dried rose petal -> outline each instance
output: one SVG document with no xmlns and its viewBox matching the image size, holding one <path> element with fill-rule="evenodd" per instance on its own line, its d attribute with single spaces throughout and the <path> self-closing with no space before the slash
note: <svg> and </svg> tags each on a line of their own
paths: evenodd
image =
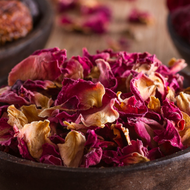
<svg viewBox="0 0 190 190">
<path fill-rule="evenodd" d="M 58 97 L 55 104 L 58 105 L 60 105 L 64 103 L 66 105 L 63 107 L 67 107 L 69 109 L 88 109 L 94 106 L 97 107 L 101 107 L 102 103 L 102 99 L 105 93 L 105 91 L 104 87 L 100 82 L 96 83 L 95 84 L 89 81 L 79 80 L 78 81 L 66 79 L 63 82 L 63 87 L 58 95 Z M 75 101 L 77 103 L 74 103 L 74 99 Z M 79 88 L 80 90 L 80 91 L 78 90 Z"/>
<path fill-rule="evenodd" d="M 170 60 L 168 64 L 169 66 L 170 72 L 172 73 L 176 73 L 180 71 L 186 67 L 187 65 L 187 64 L 184 59 L 179 59 L 177 60 L 174 58 Z"/>
<path fill-rule="evenodd" d="M 22 139 L 26 142 L 28 149 L 29 152 L 32 157 L 37 159 L 40 158 L 41 155 L 43 151 L 42 146 L 46 143 L 53 144 L 48 138 L 50 134 L 50 132 L 49 121 L 47 120 L 37 122 L 35 121 L 29 124 L 25 124 L 23 128 L 17 131 L 19 132 L 15 134 L 17 138 Z"/>
<path fill-rule="evenodd" d="M 84 136 L 80 133 L 76 131 L 72 131 L 68 133 L 66 137 L 65 142 L 64 144 L 58 144 L 60 154 L 64 164 L 67 167 L 79 167 L 80 163 L 81 163 L 84 150 L 84 148 L 86 140 Z"/>
<path fill-rule="evenodd" d="M 177 130 L 171 121 L 167 120 L 166 121 L 166 128 L 164 130 L 160 130 L 154 131 L 156 133 L 156 137 L 155 135 L 154 139 L 157 143 L 158 141 L 159 147 L 160 145 L 161 150 L 164 155 L 168 155 L 180 150 L 184 148 L 179 134 Z"/>
<path fill-rule="evenodd" d="M 57 79 L 61 74 L 61 69 L 60 67 L 63 63 L 66 57 L 66 51 L 64 50 L 60 50 L 57 48 L 53 48 L 55 49 L 49 49 L 35 52 L 34 54 L 25 59 L 14 67 L 9 74 L 8 79 L 8 83 L 10 86 L 12 85 L 19 79 L 24 81 L 28 79 L 35 80 L 51 80 L 53 81 Z"/>
<path fill-rule="evenodd" d="M 176 101 L 177 105 L 181 111 L 186 112 L 184 113 L 190 114 L 190 95 L 183 92 L 179 92 L 181 93 L 176 97 Z"/>
<path fill-rule="evenodd" d="M 16 109 L 14 105 L 10 105 L 12 106 L 9 106 L 7 110 L 9 119 L 8 121 L 8 125 L 9 124 L 12 126 L 16 125 L 18 129 L 22 129 L 24 126 L 24 125 L 28 123 L 28 120 L 22 111 L 20 111 L 17 109 Z"/>
<path fill-rule="evenodd" d="M 40 60 L 47 61 L 47 72 L 52 69 L 51 63 L 56 65 L 57 70 L 52 76 L 43 78 L 47 73 L 40 78 L 32 78 L 13 81 L 12 86 L 7 86 L 0 88 L 0 150 L 13 154 L 18 155 L 23 158 L 43 163 L 57 165 L 62 165 L 68 167 L 111 167 L 129 165 L 153 160 L 176 152 L 190 146 L 190 118 L 188 108 L 189 100 L 189 89 L 183 90 L 183 77 L 175 72 L 185 67 L 185 62 L 182 60 L 171 60 L 168 68 L 160 62 L 155 56 L 146 52 L 142 53 L 114 52 L 110 50 L 98 51 L 92 56 L 84 47 L 82 56 L 74 56 L 67 60 L 66 57 L 66 52 L 56 48 L 54 49 L 36 51 L 32 56 L 40 57 Z M 88 14 L 88 11 L 95 11 L 91 5 L 81 5 L 86 7 L 84 14 Z M 55 76 L 58 70 L 61 71 L 59 75 Z"/>
<path fill-rule="evenodd" d="M 152 80 L 145 75 L 141 73 L 137 76 L 137 77 L 132 79 L 130 84 L 131 91 L 135 94 L 138 99 L 145 101 L 151 96 L 155 96 L 156 92 L 156 86 L 153 80 Z"/>
<path fill-rule="evenodd" d="M 80 115 L 80 119 L 83 124 L 87 127 L 92 126 L 104 127 L 106 123 L 111 123 L 118 119 L 119 115 L 119 114 L 114 108 L 114 106 L 116 99 L 111 99 L 109 104 L 103 106 L 99 108 L 96 112 L 88 113 L 87 112 L 82 115 Z"/>
<path fill-rule="evenodd" d="M 7 123 L 7 119 L 5 119 L 1 118 L 0 121 L 0 145 L 3 146 L 9 146 L 11 143 L 11 141 L 14 135 L 13 131 L 13 127 Z"/>
<path fill-rule="evenodd" d="M 150 160 L 146 157 L 148 153 L 148 152 L 146 148 L 144 147 L 143 146 L 142 142 L 138 140 L 136 141 L 131 141 L 132 144 L 127 146 L 126 147 L 122 149 L 122 151 L 123 157 L 122 155 L 121 159 L 125 166 L 126 165 L 130 165 L 143 162 L 147 162 Z"/>
<path fill-rule="evenodd" d="M 154 22 L 154 18 L 153 17 L 149 12 L 141 11 L 137 9 L 133 9 L 130 13 L 128 17 L 128 21 L 131 22 L 137 23 L 148 24 L 152 24 Z"/>
<path fill-rule="evenodd" d="M 112 124 L 111 126 L 111 130 L 112 129 L 115 136 L 113 139 L 118 145 L 120 148 L 124 148 L 123 147 L 131 144 L 129 133 L 129 130 L 128 129 L 123 127 L 122 124 Z"/>
</svg>

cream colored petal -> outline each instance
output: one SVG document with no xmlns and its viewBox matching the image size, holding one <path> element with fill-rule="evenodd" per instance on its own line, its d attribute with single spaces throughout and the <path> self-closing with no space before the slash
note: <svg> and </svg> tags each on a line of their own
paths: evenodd
<svg viewBox="0 0 190 190">
<path fill-rule="evenodd" d="M 184 113 L 190 114 L 190 95 L 183 92 L 179 92 L 181 93 L 176 97 L 176 101 L 177 105 L 181 111 L 186 112 Z"/>
<path fill-rule="evenodd" d="M 175 104 L 176 100 L 175 95 L 175 91 L 172 89 L 168 87 L 167 88 L 167 93 L 166 97 L 170 102 L 174 102 Z"/>
<path fill-rule="evenodd" d="M 170 70 L 172 73 L 176 73 L 183 69 L 187 66 L 187 62 L 186 64 L 184 59 L 178 59 L 172 58 L 169 62 L 168 64 L 170 68 Z"/>
<path fill-rule="evenodd" d="M 142 64 L 138 65 L 140 64 L 136 64 L 133 66 L 133 70 L 137 71 L 138 73 L 143 72 L 145 74 L 150 75 L 157 70 L 158 67 L 153 64 Z"/>
<path fill-rule="evenodd" d="M 155 74 L 151 74 L 149 77 L 154 83 L 154 84 L 159 92 L 162 94 L 164 94 L 165 90 L 165 86 L 163 80 L 162 81 L 162 76 L 158 73 L 153 73 Z"/>
<path fill-rule="evenodd" d="M 58 144 L 59 151 L 62 159 L 65 166 L 70 167 L 79 167 L 80 163 L 81 163 L 83 154 L 86 141 L 86 140 L 85 136 L 80 133 L 76 131 L 72 131 L 68 133 L 65 139 L 65 143 L 63 144 Z"/>
<path fill-rule="evenodd" d="M 39 159 L 43 151 L 42 149 L 42 145 L 46 143 L 53 144 L 49 139 L 50 131 L 49 123 L 51 123 L 47 120 L 43 120 L 45 121 L 35 121 L 29 124 L 26 124 L 20 131 L 18 135 L 19 138 L 23 138 L 27 145 L 29 152 L 33 158 Z"/>
<path fill-rule="evenodd" d="M 118 119 L 119 117 L 119 113 L 114 109 L 115 99 L 111 99 L 110 103 L 101 110 L 92 114 L 86 115 L 85 117 L 81 117 L 81 120 L 83 124 L 87 127 L 92 126 L 97 126 L 102 128 L 104 127 L 106 123 L 111 123 Z"/>
<path fill-rule="evenodd" d="M 145 101 L 151 96 L 155 96 L 156 90 L 156 84 L 155 86 L 154 81 L 147 77 L 148 76 L 142 75 L 142 77 L 137 80 L 136 79 L 134 83 L 138 90 L 140 94 L 144 101 Z"/>
<path fill-rule="evenodd" d="M 184 130 L 180 131 L 179 130 L 180 137 L 181 135 L 182 142 L 184 146 L 190 146 L 190 116 L 184 112 L 182 112 L 183 118 L 185 122 L 185 125 Z"/>
<path fill-rule="evenodd" d="M 8 121 L 8 125 L 9 123 L 12 127 L 15 124 L 16 125 L 18 129 L 20 129 L 24 127 L 24 125 L 28 123 L 28 119 L 26 117 L 23 112 L 17 109 L 16 109 L 14 105 L 10 105 L 12 106 L 9 106 L 7 110 L 9 119 Z"/>
<path fill-rule="evenodd" d="M 98 79 L 100 75 L 100 71 L 98 67 L 96 66 L 94 66 L 91 70 L 90 74 L 86 77 L 89 79 Z"/>
</svg>

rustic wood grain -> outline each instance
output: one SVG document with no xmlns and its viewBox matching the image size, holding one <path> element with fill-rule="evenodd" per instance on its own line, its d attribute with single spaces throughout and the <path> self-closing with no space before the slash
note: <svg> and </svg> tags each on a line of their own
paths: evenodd
<svg viewBox="0 0 190 190">
<path fill-rule="evenodd" d="M 165 0 L 137 0 L 133 2 L 129 2 L 124 0 L 105 0 L 103 1 L 112 8 L 114 16 L 113 20 L 109 28 L 108 33 L 101 35 L 94 34 L 88 35 L 81 34 L 77 33 L 67 32 L 61 27 L 59 25 L 56 20 L 54 28 L 50 38 L 45 48 L 56 47 L 63 49 L 67 49 L 68 55 L 69 57 L 73 55 L 81 55 L 83 46 L 86 47 L 90 53 L 94 53 L 98 50 L 102 50 L 108 48 L 107 39 L 111 39 L 116 40 L 122 37 L 128 38 L 127 35 L 123 35 L 123 31 L 129 28 L 132 31 L 138 36 L 142 39 L 136 40 L 130 40 L 130 48 L 127 50 L 130 52 L 144 52 L 146 51 L 157 56 L 164 64 L 167 64 L 169 60 L 173 57 L 180 58 L 179 54 L 172 43 L 172 42 L 168 33 L 166 22 L 168 13 L 166 5 Z M 155 19 L 155 23 L 149 26 L 138 24 L 130 24 L 126 22 L 126 18 L 130 10 L 135 7 L 141 10 L 148 11 L 153 15 Z"/>
</svg>

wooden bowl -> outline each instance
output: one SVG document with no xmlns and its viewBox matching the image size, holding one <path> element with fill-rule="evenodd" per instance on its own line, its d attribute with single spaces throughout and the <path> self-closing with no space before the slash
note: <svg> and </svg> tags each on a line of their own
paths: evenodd
<svg viewBox="0 0 190 190">
<path fill-rule="evenodd" d="M 190 171 L 189 167 L 190 163 L 190 147 L 185 150 L 176 153 L 176 154 L 160 159 L 146 163 L 129 166 L 110 168 L 66 168 L 62 166 L 53 166 L 17 158 L 3 152 L 0 152 L 0 189 L 5 190 L 35 190 L 58 190 L 62 189 L 71 190 L 77 189 L 78 190 L 140 190 L 186 190 L 190 188 Z"/>
<path fill-rule="evenodd" d="M 44 190 L 62 190 L 75 190 L 73 189 L 82 190 L 186 190 L 190 188 L 190 171 L 189 167 L 190 163 L 190 147 L 174 154 L 157 160 L 131 166 L 104 168 L 68 168 L 61 166 L 56 166 L 33 162 L 28 160 L 18 158 L 4 152 L 0 152 L 0 189 L 5 190 Z M 185 84 L 190 85 L 190 74 L 183 74 L 185 78 Z"/>
<path fill-rule="evenodd" d="M 6 44 L 2 46 L 0 46 L 0 76 L 2 77 L 7 76 L 10 71 L 14 66 L 15 65 L 28 56 L 34 52 L 35 50 L 44 48 L 45 45 L 51 32 L 53 24 L 53 11 L 51 7 L 51 4 L 47 1 L 49 0 L 32 0 L 36 2 L 39 8 L 40 14 L 40 16 L 38 20 L 34 26 L 33 30 L 25 37 Z"/>
<path fill-rule="evenodd" d="M 172 25 L 171 18 L 171 17 L 169 14 L 167 20 L 167 25 L 169 33 L 173 43 L 180 54 L 186 61 L 186 64 L 187 62 L 190 66 L 190 43 L 189 43 L 179 36 L 175 31 Z"/>
</svg>

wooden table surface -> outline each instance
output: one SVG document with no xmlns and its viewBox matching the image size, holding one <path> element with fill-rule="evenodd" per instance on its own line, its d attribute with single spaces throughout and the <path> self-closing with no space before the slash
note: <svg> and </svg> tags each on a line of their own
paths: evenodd
<svg viewBox="0 0 190 190">
<path fill-rule="evenodd" d="M 126 29 L 130 29 L 139 39 L 130 41 L 130 46 L 127 51 L 130 52 L 144 52 L 146 51 L 152 54 L 156 54 L 157 58 L 161 60 L 165 65 L 173 57 L 180 58 L 180 56 L 172 43 L 172 42 L 168 33 L 166 22 L 168 13 L 166 5 L 166 0 L 137 0 L 133 2 L 122 0 L 104 0 L 105 3 L 110 6 L 113 11 L 113 20 L 111 24 L 107 33 L 102 35 L 93 34 L 89 35 L 65 31 L 56 21 L 57 17 L 55 19 L 55 24 L 51 35 L 47 43 L 46 48 L 54 47 L 58 47 L 62 49 L 67 49 L 68 57 L 70 57 L 73 55 L 82 55 L 82 48 L 86 47 L 91 54 L 95 53 L 97 49 L 98 50 L 103 50 L 109 47 L 107 41 L 107 39 L 117 40 L 122 37 L 128 38 L 126 34 L 122 34 Z M 126 22 L 126 18 L 132 8 L 137 8 L 141 10 L 150 12 L 155 18 L 155 23 L 151 25 L 130 24 Z"/>
</svg>

